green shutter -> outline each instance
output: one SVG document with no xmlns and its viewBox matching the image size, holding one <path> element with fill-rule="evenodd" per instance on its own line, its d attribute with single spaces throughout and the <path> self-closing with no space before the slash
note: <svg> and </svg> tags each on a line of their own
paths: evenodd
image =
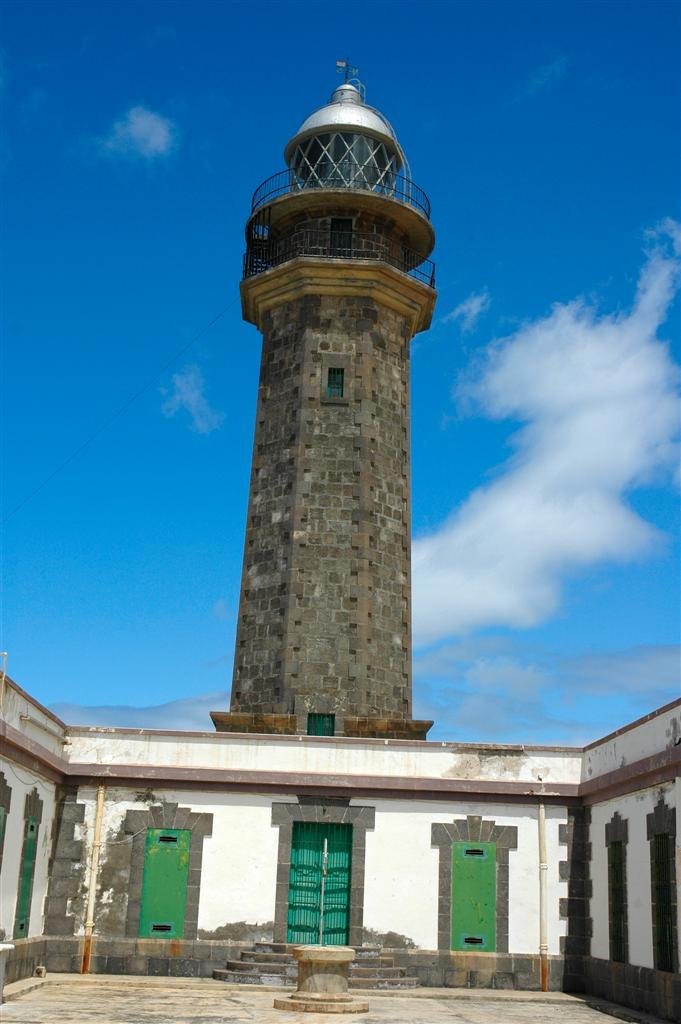
<svg viewBox="0 0 681 1024">
<path fill-rule="evenodd" d="M 610 908 L 610 920 L 611 960 L 618 962 L 626 962 L 626 887 L 624 850 L 622 841 L 613 841 L 608 847 L 609 890 Z"/>
<path fill-rule="evenodd" d="M 39 823 L 36 817 L 30 816 L 25 819 L 24 839 L 22 849 L 17 903 L 14 927 L 14 938 L 26 938 L 29 934 L 31 902 L 38 839 Z"/>
<path fill-rule="evenodd" d="M 673 837 L 667 833 L 654 835 L 652 844 L 654 905 L 653 909 L 655 928 L 655 967 L 662 971 L 674 971 L 675 967 L 672 885 L 672 859 L 674 854 Z"/>
<path fill-rule="evenodd" d="M 183 938 L 187 891 L 191 830 L 147 829 L 139 933 L 140 937 L 169 938 Z"/>
<path fill-rule="evenodd" d="M 332 945 L 347 945 L 349 931 L 352 825 L 296 822 L 293 826 L 289 894 L 288 929 L 287 942 L 317 944 Z"/>
<path fill-rule="evenodd" d="M 479 952 L 494 952 L 496 947 L 496 844 L 487 842 L 479 843 L 455 842 L 452 848 L 452 893 L 451 948 L 458 951 Z"/>
<path fill-rule="evenodd" d="M 307 717 L 307 734 L 319 736 L 333 736 L 335 733 L 335 715 L 331 714 L 322 714 L 310 713 Z"/>
<path fill-rule="evenodd" d="M 344 395 L 344 369 L 332 367 L 328 369 L 326 394 L 328 398 L 336 397 L 342 398 Z"/>
</svg>

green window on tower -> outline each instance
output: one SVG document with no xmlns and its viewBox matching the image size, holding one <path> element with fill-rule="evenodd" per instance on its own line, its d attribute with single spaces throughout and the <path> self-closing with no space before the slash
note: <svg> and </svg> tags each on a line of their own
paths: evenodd
<svg viewBox="0 0 681 1024">
<path fill-rule="evenodd" d="M 344 369 L 340 368 L 330 367 L 328 371 L 326 393 L 327 398 L 331 398 L 335 397 L 342 398 L 344 395 Z"/>
<path fill-rule="evenodd" d="M 331 714 L 322 714 L 310 713 L 307 718 L 307 734 L 315 736 L 331 736 L 335 735 L 335 715 Z"/>
</svg>

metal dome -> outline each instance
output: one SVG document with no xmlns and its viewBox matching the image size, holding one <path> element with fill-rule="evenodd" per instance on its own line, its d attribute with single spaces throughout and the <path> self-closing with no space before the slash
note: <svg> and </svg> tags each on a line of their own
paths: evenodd
<svg viewBox="0 0 681 1024">
<path fill-rule="evenodd" d="M 405 163 L 400 146 L 392 126 L 380 112 L 365 103 L 359 90 L 350 83 L 345 83 L 334 91 L 328 104 L 314 111 L 303 123 L 287 145 L 285 151 L 285 159 L 288 163 L 297 145 L 307 137 L 326 131 L 345 130 L 368 136 L 386 143 L 399 157 L 400 164 Z"/>
</svg>

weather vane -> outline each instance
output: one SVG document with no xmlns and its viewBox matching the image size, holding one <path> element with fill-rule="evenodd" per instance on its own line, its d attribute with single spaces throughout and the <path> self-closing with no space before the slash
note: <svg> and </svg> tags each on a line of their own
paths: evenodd
<svg viewBox="0 0 681 1024">
<path fill-rule="evenodd" d="M 351 65 L 348 58 L 336 60 L 336 69 L 339 74 L 344 74 L 344 81 L 347 83 L 352 78 L 356 78 L 358 75 L 358 68 Z"/>
</svg>

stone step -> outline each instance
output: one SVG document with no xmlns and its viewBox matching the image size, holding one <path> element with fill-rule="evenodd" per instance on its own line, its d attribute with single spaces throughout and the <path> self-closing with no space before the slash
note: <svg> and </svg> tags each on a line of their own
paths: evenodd
<svg viewBox="0 0 681 1024">
<path fill-rule="evenodd" d="M 249 951 L 242 951 L 240 957 L 242 961 L 256 963 L 296 963 L 295 959 L 291 953 L 286 953 Z"/>
<path fill-rule="evenodd" d="M 253 943 L 253 952 L 265 952 L 290 954 L 293 949 L 302 943 L 290 943 L 274 942 L 266 940 L 259 940 Z M 375 958 L 380 957 L 382 949 L 380 945 L 351 946 L 355 951 L 357 960 L 367 957 Z"/>
<path fill-rule="evenodd" d="M 218 969 L 213 971 L 213 979 L 235 984 L 246 985 L 269 985 L 287 988 L 295 988 L 296 980 L 285 975 L 279 974 L 268 974 L 263 971 L 249 974 L 237 971 Z"/>
<path fill-rule="evenodd" d="M 253 947 L 254 952 L 289 953 L 290 947 L 288 943 L 277 943 L 265 940 L 259 940 L 254 942 Z"/>
<path fill-rule="evenodd" d="M 383 967 L 376 968 L 370 967 L 358 967 L 352 964 L 350 970 L 350 977 L 362 979 L 380 979 L 387 980 L 393 978 L 403 978 L 405 975 L 405 968 L 391 967 L 387 968 Z"/>
<path fill-rule="evenodd" d="M 360 978 L 350 977 L 348 985 L 351 990 L 360 989 L 386 990 L 395 989 L 411 989 L 419 986 L 418 978 L 414 977 L 403 977 L 383 979 L 381 978 Z"/>
<path fill-rule="evenodd" d="M 298 966 L 296 962 L 255 963 L 241 960 L 228 960 L 225 968 L 229 971 L 252 975 L 256 974 L 283 975 L 297 979 L 298 971 Z"/>
</svg>

